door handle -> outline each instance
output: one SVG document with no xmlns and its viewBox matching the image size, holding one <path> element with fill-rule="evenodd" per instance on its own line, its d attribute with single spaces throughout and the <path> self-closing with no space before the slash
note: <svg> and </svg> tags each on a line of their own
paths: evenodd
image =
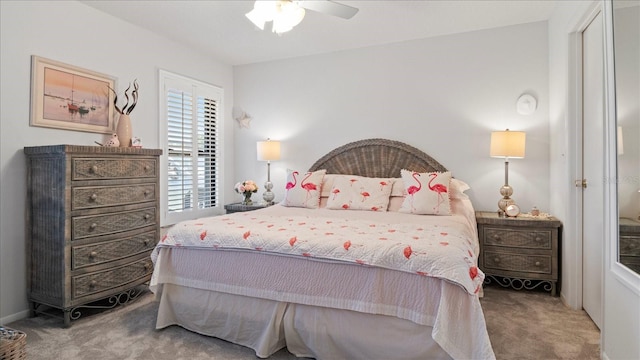
<svg viewBox="0 0 640 360">
<path fill-rule="evenodd" d="M 587 181 L 586 179 L 582 179 L 580 180 L 575 180 L 575 187 L 578 187 L 587 188 Z"/>
</svg>

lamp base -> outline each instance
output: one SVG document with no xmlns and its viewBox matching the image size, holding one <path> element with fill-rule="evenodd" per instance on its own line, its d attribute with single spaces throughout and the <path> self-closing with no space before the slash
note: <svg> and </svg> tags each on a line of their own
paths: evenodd
<svg viewBox="0 0 640 360">
<path fill-rule="evenodd" d="M 507 184 L 504 184 L 500 189 L 500 194 L 503 195 L 503 198 L 499 200 L 498 205 L 499 209 L 503 211 L 505 211 L 508 206 L 515 203 L 515 201 L 509 197 L 513 194 L 513 190 L 512 187 Z"/>
<path fill-rule="evenodd" d="M 275 197 L 274 193 L 270 190 L 273 188 L 273 184 L 269 181 L 268 181 L 264 184 L 265 190 L 263 194 L 263 198 L 267 206 L 268 205 L 273 205 L 274 203 L 273 201 Z"/>
</svg>

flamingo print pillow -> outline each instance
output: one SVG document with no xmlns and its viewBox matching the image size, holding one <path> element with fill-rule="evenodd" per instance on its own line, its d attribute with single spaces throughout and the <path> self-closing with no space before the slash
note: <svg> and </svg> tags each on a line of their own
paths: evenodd
<svg viewBox="0 0 640 360">
<path fill-rule="evenodd" d="M 322 181 L 327 170 L 319 170 L 314 172 L 300 173 L 297 171 L 293 171 L 288 175 L 285 190 L 285 195 L 282 204 L 288 207 L 301 207 L 315 209 L 319 207 Z"/>
<path fill-rule="evenodd" d="M 405 170 L 401 170 L 401 177 L 403 181 L 406 195 L 399 212 L 403 213 L 435 215 L 451 215 L 450 201 L 449 196 L 451 176 L 451 172 L 430 172 L 422 173 Z"/>
<path fill-rule="evenodd" d="M 349 210 L 387 211 L 388 206 L 393 183 L 393 179 L 372 178 L 348 175 L 338 176 L 334 179 L 332 187 L 328 196 L 326 208 L 330 209 Z"/>
</svg>

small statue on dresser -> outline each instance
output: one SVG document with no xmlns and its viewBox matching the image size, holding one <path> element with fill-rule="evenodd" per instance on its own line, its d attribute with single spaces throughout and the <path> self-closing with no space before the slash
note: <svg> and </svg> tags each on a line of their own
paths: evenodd
<svg viewBox="0 0 640 360">
<path fill-rule="evenodd" d="M 119 147 L 120 143 L 119 138 L 118 140 L 118 135 L 114 133 L 110 139 L 106 142 L 104 146 L 111 147 Z"/>
</svg>

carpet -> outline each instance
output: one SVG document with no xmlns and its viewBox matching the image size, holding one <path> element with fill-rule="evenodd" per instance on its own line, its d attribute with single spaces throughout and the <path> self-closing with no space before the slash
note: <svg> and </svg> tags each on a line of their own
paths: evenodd
<svg viewBox="0 0 640 360">
<path fill-rule="evenodd" d="M 257 359 L 253 350 L 218 339 L 197 334 L 176 326 L 155 331 L 155 320 L 158 304 L 150 292 L 146 292 L 138 299 L 132 303 L 75 320 L 70 328 L 63 328 L 61 319 L 43 316 L 20 320 L 6 325 L 27 333 L 27 354 L 29 360 L 54 359 L 81 359 L 94 360 L 136 359 L 154 360 L 209 359 L 216 360 Z M 518 291 L 488 286 L 481 301 L 489 334 L 497 359 L 600 359 L 600 332 L 585 312 L 572 310 L 563 305 L 558 297 L 553 297 L 546 293 L 531 291 Z M 297 359 L 284 348 L 269 358 L 274 360 Z"/>
</svg>

